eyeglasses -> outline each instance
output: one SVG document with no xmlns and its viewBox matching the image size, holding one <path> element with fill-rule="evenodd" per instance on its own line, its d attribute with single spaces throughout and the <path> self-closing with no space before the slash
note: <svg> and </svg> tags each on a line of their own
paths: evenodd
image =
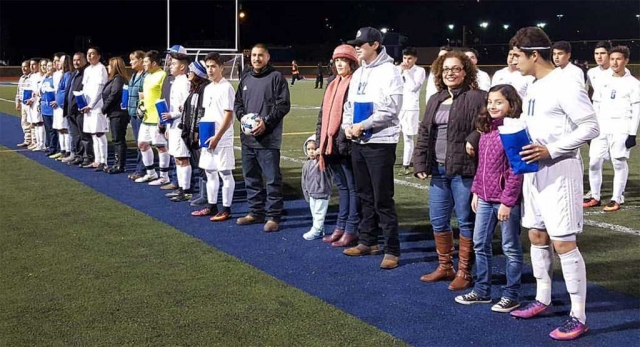
<svg viewBox="0 0 640 347">
<path fill-rule="evenodd" d="M 451 68 L 443 68 L 442 73 L 445 75 L 449 74 L 449 72 L 453 73 L 454 74 L 458 74 L 463 71 L 463 68 L 458 66 Z"/>
<path fill-rule="evenodd" d="M 369 42 L 356 43 L 355 46 L 356 48 L 360 48 L 361 46 L 365 44 L 370 44 L 368 45 L 373 46 L 376 41 L 367 41 Z"/>
</svg>

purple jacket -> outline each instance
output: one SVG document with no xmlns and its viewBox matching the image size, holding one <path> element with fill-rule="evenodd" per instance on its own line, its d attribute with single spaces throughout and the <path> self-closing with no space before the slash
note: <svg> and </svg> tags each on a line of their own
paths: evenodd
<svg viewBox="0 0 640 347">
<path fill-rule="evenodd" d="M 471 192 L 476 194 L 483 200 L 487 202 L 501 203 L 508 207 L 512 207 L 520 202 L 523 180 L 523 175 L 515 175 L 506 156 L 499 134 L 497 127 L 503 124 L 502 119 L 492 122 L 490 132 L 481 134 L 479 143 L 478 168 L 472 185 Z"/>
</svg>

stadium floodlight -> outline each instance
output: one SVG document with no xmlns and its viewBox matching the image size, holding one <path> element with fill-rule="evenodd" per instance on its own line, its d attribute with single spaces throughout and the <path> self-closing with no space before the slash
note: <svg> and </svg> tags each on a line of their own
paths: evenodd
<svg viewBox="0 0 640 347">
<path fill-rule="evenodd" d="M 244 19 L 246 17 L 246 13 L 244 11 L 240 11 L 239 13 L 239 17 L 240 19 Z"/>
<path fill-rule="evenodd" d="M 539 24 L 538 22 L 536 26 L 542 29 L 547 25 L 547 24 L 543 22 L 540 22 Z"/>
<path fill-rule="evenodd" d="M 503 29 L 506 30 L 511 26 L 508 24 L 503 24 Z"/>
<path fill-rule="evenodd" d="M 389 28 L 384 27 L 380 29 L 380 32 L 384 34 L 387 34 L 385 33 L 389 32 Z"/>
<path fill-rule="evenodd" d="M 453 25 L 455 24 L 449 24 L 448 27 L 450 30 L 453 30 L 455 26 Z"/>
<path fill-rule="evenodd" d="M 481 27 L 485 29 L 489 26 L 489 23 L 487 22 L 482 22 L 478 25 Z"/>
</svg>

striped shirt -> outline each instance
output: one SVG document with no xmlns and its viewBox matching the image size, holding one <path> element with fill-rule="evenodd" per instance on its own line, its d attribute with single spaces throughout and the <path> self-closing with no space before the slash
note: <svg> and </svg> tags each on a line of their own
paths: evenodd
<svg viewBox="0 0 640 347">
<path fill-rule="evenodd" d="M 136 72 L 132 77 L 128 85 L 128 93 L 129 97 L 128 102 L 128 112 L 131 117 L 137 117 L 137 108 L 139 100 L 139 94 L 142 90 L 144 79 L 147 74 L 146 72 Z"/>
<path fill-rule="evenodd" d="M 22 75 L 19 80 L 18 85 L 15 101 L 16 101 L 16 105 L 20 104 L 22 101 L 24 89 L 29 86 L 30 82 L 30 78 L 29 80 L 30 75 Z"/>
</svg>

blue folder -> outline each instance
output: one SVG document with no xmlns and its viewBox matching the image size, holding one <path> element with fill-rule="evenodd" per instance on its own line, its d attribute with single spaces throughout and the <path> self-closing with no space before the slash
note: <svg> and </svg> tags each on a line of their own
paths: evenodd
<svg viewBox="0 0 640 347">
<path fill-rule="evenodd" d="M 124 85 L 121 99 L 121 108 L 127 108 L 128 106 L 129 93 L 127 85 Z"/>
<path fill-rule="evenodd" d="M 373 113 L 373 102 L 354 102 L 353 115 L 353 124 L 357 124 L 368 119 Z M 362 135 L 364 137 L 371 137 L 373 131 L 369 130 L 365 130 Z"/>
<path fill-rule="evenodd" d="M 26 104 L 27 101 L 31 99 L 33 95 L 33 91 L 30 89 L 24 89 L 23 92 L 23 96 L 22 101 L 23 99 L 23 104 Z"/>
<path fill-rule="evenodd" d="M 208 145 L 204 143 L 211 137 L 215 135 L 215 122 L 200 122 L 199 125 L 199 133 L 200 145 L 203 149 L 204 148 L 208 147 Z"/>
<path fill-rule="evenodd" d="M 44 93 L 43 98 L 46 103 L 49 104 L 54 101 L 55 101 L 55 92 L 53 91 L 49 91 Z"/>
<path fill-rule="evenodd" d="M 531 144 L 532 142 L 524 128 L 518 132 L 510 134 L 500 134 L 500 137 L 512 169 L 515 174 L 521 174 L 534 172 L 538 172 L 538 162 L 534 162 L 529 164 L 522 160 L 522 156 L 519 154 L 524 146 Z"/>
<path fill-rule="evenodd" d="M 76 99 L 76 101 L 79 111 L 89 105 L 88 104 L 88 103 L 85 96 L 82 92 L 76 92 L 74 91 L 73 93 Z"/>
<path fill-rule="evenodd" d="M 172 124 L 174 120 L 173 119 L 165 120 L 163 119 L 162 114 L 165 113 L 169 113 L 169 108 L 167 104 L 165 99 L 159 99 L 155 104 L 156 109 L 158 113 L 160 124 Z"/>
</svg>

